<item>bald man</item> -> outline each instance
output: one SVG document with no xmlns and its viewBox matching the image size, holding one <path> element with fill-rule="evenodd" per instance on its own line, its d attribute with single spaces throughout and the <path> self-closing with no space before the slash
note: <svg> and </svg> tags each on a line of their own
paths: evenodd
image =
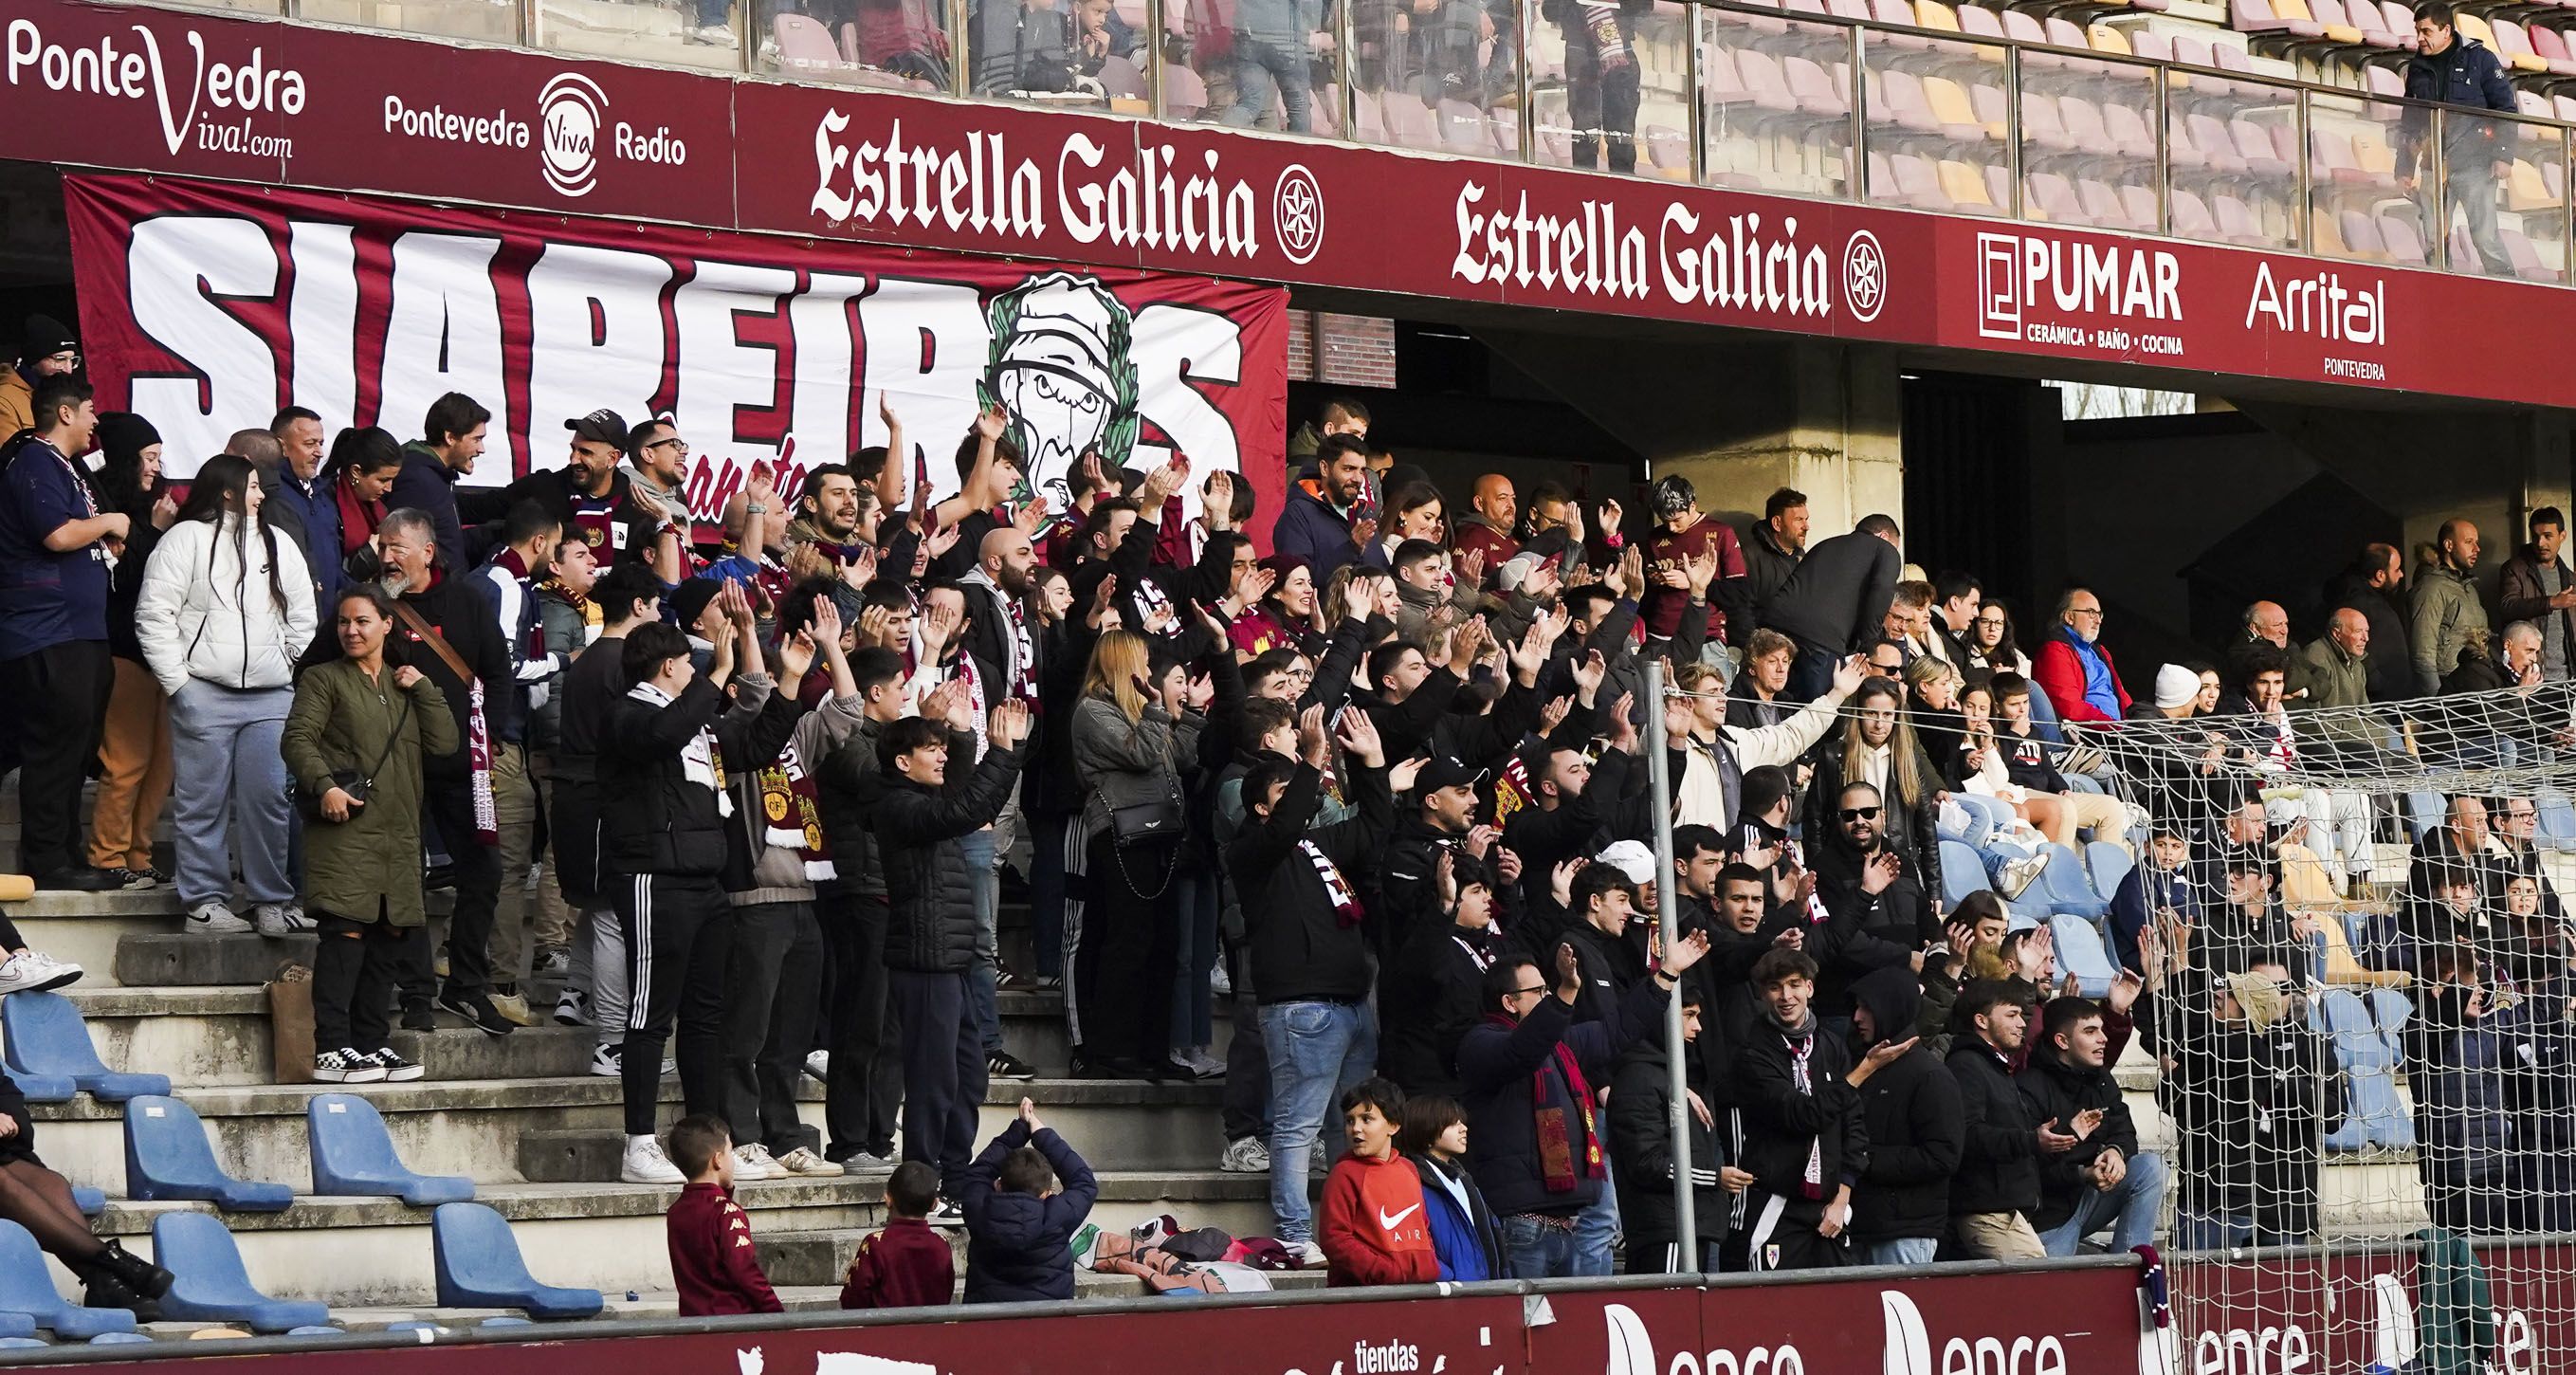
<svg viewBox="0 0 2576 1375">
<path fill-rule="evenodd" d="M 1029 536 L 1015 524 L 1003 523 L 988 531 L 978 545 L 976 565 L 958 581 L 968 603 L 964 645 L 987 705 L 1015 696 L 1034 707 L 1045 665 L 1028 600 L 1037 559 Z M 991 1079 L 1034 1079 L 1034 1070 L 1004 1049 L 996 1003 L 998 883 L 997 858 L 1010 850 L 1020 821 L 1020 799 L 1015 795 L 989 827 L 960 838 L 961 849 L 976 880 L 974 897 L 978 928 L 975 966 L 969 971 L 969 1009 L 981 1032 Z M 1038 940 L 1061 942 L 1060 931 L 1039 930 Z M 1033 731 L 1028 750 L 1038 750 L 1032 715 Z"/>
<path fill-rule="evenodd" d="M 2462 648 L 2475 636 L 2483 639 L 2491 626 L 2473 578 L 2481 547 L 2478 527 L 2464 518 L 2445 521 L 2437 535 L 2437 561 L 2418 575 L 2413 589 L 2409 621 L 2418 691 L 2428 696 L 2440 690 L 2444 680 L 2459 666 Z"/>
<path fill-rule="evenodd" d="M 2318 730 L 2342 747 L 2366 747 L 2376 754 L 2385 735 L 2362 710 L 2369 702 L 2369 655 L 2371 634 L 2367 615 L 2356 608 L 2339 608 L 2330 619 L 2327 633 L 2303 647 L 2297 659 L 2310 695 L 2302 705 L 2317 713 Z"/>
<path fill-rule="evenodd" d="M 1477 480 L 1468 511 L 1457 516 L 1452 543 L 1459 554 L 1478 549 L 1484 553 L 1483 567 L 1490 573 L 1519 552 L 1519 545 L 1512 533 L 1517 517 L 1517 494 L 1512 481 L 1504 475 L 1489 472 Z"/>
</svg>

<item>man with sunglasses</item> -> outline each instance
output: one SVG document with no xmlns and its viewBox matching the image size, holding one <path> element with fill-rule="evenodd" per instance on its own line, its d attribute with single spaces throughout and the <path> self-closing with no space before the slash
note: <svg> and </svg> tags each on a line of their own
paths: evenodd
<svg viewBox="0 0 2576 1375">
<path fill-rule="evenodd" d="M 1818 889 L 1829 917 L 1819 953 L 1822 963 L 1816 1002 L 1829 1024 L 1847 1020 L 1851 1011 L 1850 989 L 1861 977 L 1877 969 L 1901 966 L 1920 973 L 1924 949 L 1942 939 L 1939 920 L 1912 864 L 1886 840 L 1883 799 L 1875 786 L 1856 780 L 1843 788 L 1836 802 L 1834 835 L 1824 838 L 1818 861 Z"/>
</svg>

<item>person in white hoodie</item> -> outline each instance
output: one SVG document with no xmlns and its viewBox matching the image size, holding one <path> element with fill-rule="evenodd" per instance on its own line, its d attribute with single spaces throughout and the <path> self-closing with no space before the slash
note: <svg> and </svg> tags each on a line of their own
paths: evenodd
<svg viewBox="0 0 2576 1375">
<path fill-rule="evenodd" d="M 292 679 L 297 657 L 313 642 L 316 626 L 313 584 L 292 538 L 280 538 L 263 517 L 261 480 L 247 461 L 228 455 L 207 460 L 193 479 L 187 500 L 147 563 L 136 612 L 137 635 L 148 667 L 170 700 L 174 761 L 171 819 L 177 839 L 177 890 L 190 932 L 201 934 L 242 933 L 255 927 L 233 912 L 230 843 L 235 841 L 257 931 L 272 938 L 314 929 L 296 901 L 295 877 L 288 870 L 291 818 L 280 741 L 293 696 Z"/>
</svg>

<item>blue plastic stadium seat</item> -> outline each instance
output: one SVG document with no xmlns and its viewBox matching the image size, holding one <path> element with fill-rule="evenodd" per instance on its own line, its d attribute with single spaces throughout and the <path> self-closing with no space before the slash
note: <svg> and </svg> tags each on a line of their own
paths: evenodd
<svg viewBox="0 0 2576 1375">
<path fill-rule="evenodd" d="M 27 992 L 0 999 L 0 1035 L 6 1035 L 0 1053 L 13 1077 L 29 1075 L 66 1079 L 99 1099 L 115 1102 L 146 1094 L 167 1095 L 172 1085 L 167 1075 L 111 1072 L 101 1060 L 76 1004 L 54 992 Z"/>
<path fill-rule="evenodd" d="M 472 1199 L 475 1191 L 472 1179 L 452 1176 L 423 1176 L 402 1163 L 379 1112 L 367 1099 L 346 1093 L 325 1093 L 308 1102 L 308 1137 L 315 1194 L 331 1196 L 392 1196 L 414 1206 L 432 1206 Z"/>
<path fill-rule="evenodd" d="M 202 1122 L 187 1104 L 166 1096 L 146 1095 L 131 1099 L 125 1104 L 124 1131 L 128 1198 L 139 1201 L 209 1201 L 228 1211 L 282 1211 L 291 1206 L 294 1191 L 286 1184 L 238 1180 L 227 1175 L 216 1161 Z"/>
<path fill-rule="evenodd" d="M 148 1343 L 155 1339 L 141 1332 L 112 1332 L 102 1334 L 91 1339 L 90 1345 L 100 1345 Z"/>
<path fill-rule="evenodd" d="M 86 1340 L 110 1332 L 131 1332 L 136 1328 L 133 1313 L 123 1309 L 83 1307 L 60 1298 L 45 1259 L 33 1236 L 17 1223 L 0 1220 L 0 1334 L 16 1337 L 31 1336 L 38 1327 L 48 1328 L 63 1340 Z"/>
<path fill-rule="evenodd" d="M 32 1337 L 0 1337 L 0 1349 L 45 1349 L 51 1344 Z"/>
<path fill-rule="evenodd" d="M 1962 842 L 1946 840 L 1939 843 L 1939 854 L 1942 871 L 1942 883 L 1946 905 L 1954 909 L 1969 896 L 1977 892 L 1988 890 L 1987 873 L 1981 854 Z"/>
<path fill-rule="evenodd" d="M 2107 916 L 2110 904 L 2094 891 L 2075 852 L 2068 847 L 2051 844 L 2045 848 L 2048 859 L 2038 883 L 2022 895 L 2025 902 L 2037 901 L 2053 912 L 2071 914 L 2091 920 Z"/>
<path fill-rule="evenodd" d="M 2351 1096 L 2344 1124 L 2326 1137 L 2327 1150 L 2356 1151 L 2368 1146 L 2403 1148 L 2415 1145 L 2413 1122 L 2397 1093 L 2394 1073 L 2402 1057 L 2395 1033 L 2412 1006 L 2392 990 L 2372 990 L 2374 1003 L 2382 993 L 2395 999 L 2388 1014 L 2396 1020 L 2385 1029 L 2366 1002 L 2349 988 L 2328 988 L 2319 1006 L 2339 1063 L 2344 1068 Z"/>
<path fill-rule="evenodd" d="M 2129 854 L 2118 846 L 2103 840 L 2096 840 L 2087 844 L 2084 856 L 2091 873 L 2092 886 L 2097 893 L 2108 898 L 2117 894 L 2121 885 L 2133 868 L 2134 862 Z"/>
<path fill-rule="evenodd" d="M 85 1217 L 96 1218 L 102 1215 L 106 1208 L 106 1197 L 103 1189 L 87 1186 L 73 1185 L 72 1191 L 76 1207 Z"/>
<path fill-rule="evenodd" d="M 2536 803 L 2539 838 L 2548 848 L 2560 850 L 2576 849 L 2576 804 L 2571 804 L 2567 796 L 2554 790 L 2541 793 Z"/>
<path fill-rule="evenodd" d="M 569 1319 L 590 1317 L 601 1311 L 604 1297 L 597 1290 L 548 1286 L 531 1277 L 508 1222 L 495 1210 L 480 1203 L 458 1202 L 438 1206 L 433 1215 L 433 1253 L 437 1297 L 440 1307 L 499 1307 L 520 1309 L 537 1319 Z"/>
<path fill-rule="evenodd" d="M 335 1326 L 321 1325 L 298 1326 L 282 1335 L 290 1337 L 318 1337 L 347 1335 L 344 1330 Z"/>
<path fill-rule="evenodd" d="M 219 1218 L 207 1213 L 169 1212 L 155 1218 L 152 1230 L 156 1261 L 178 1277 L 160 1305 L 165 1317 L 183 1320 L 207 1320 L 247 1324 L 256 1332 L 283 1333 L 299 1327 L 325 1324 L 330 1314 L 321 1302 L 274 1300 L 250 1284 L 234 1239 Z"/>
<path fill-rule="evenodd" d="M 476 1325 L 481 1328 L 496 1328 L 534 1326 L 533 1321 L 524 1317 L 504 1315 L 485 1319 Z"/>
<path fill-rule="evenodd" d="M 2431 831 L 2441 825 L 2447 813 L 2447 805 L 2440 793 L 2428 790 L 2418 790 L 2407 793 L 2408 822 L 2414 843 L 2420 845 Z"/>
<path fill-rule="evenodd" d="M 2076 977 L 2080 994 L 2089 998 L 2100 998 L 2108 993 L 2118 970 L 2107 954 L 2098 929 L 2088 919 L 2066 914 L 2051 917 L 2048 924 L 2053 938 L 2058 973 Z"/>
</svg>

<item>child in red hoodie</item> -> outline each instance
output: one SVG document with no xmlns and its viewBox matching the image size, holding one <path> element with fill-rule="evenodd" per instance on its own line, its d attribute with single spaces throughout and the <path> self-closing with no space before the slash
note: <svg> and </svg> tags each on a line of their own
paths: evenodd
<svg viewBox="0 0 2576 1375">
<path fill-rule="evenodd" d="M 926 1222 L 937 1202 L 938 1178 L 936 1171 L 923 1161 L 908 1161 L 896 1167 L 884 1191 L 890 1220 L 884 1229 L 863 1239 L 850 1267 L 839 1301 L 844 1310 L 946 1305 L 955 1293 L 954 1257 L 948 1240 Z"/>
<path fill-rule="evenodd" d="M 1371 1078 L 1345 1093 L 1340 1103 L 1350 1152 L 1334 1165 L 1323 1192 L 1316 1237 L 1330 1268 L 1329 1287 L 1429 1283 L 1438 1279 L 1438 1261 L 1426 1218 L 1419 1174 L 1397 1151 L 1393 1142 L 1403 1118 L 1405 1097 L 1400 1087 L 1382 1078 Z"/>
<path fill-rule="evenodd" d="M 728 1124 L 709 1113 L 684 1118 L 672 1128 L 667 1154 L 688 1180 L 665 1220 L 670 1260 L 682 1317 L 780 1312 L 784 1310 L 760 1266 L 747 1217 L 732 1198 L 733 1151 Z"/>
</svg>

